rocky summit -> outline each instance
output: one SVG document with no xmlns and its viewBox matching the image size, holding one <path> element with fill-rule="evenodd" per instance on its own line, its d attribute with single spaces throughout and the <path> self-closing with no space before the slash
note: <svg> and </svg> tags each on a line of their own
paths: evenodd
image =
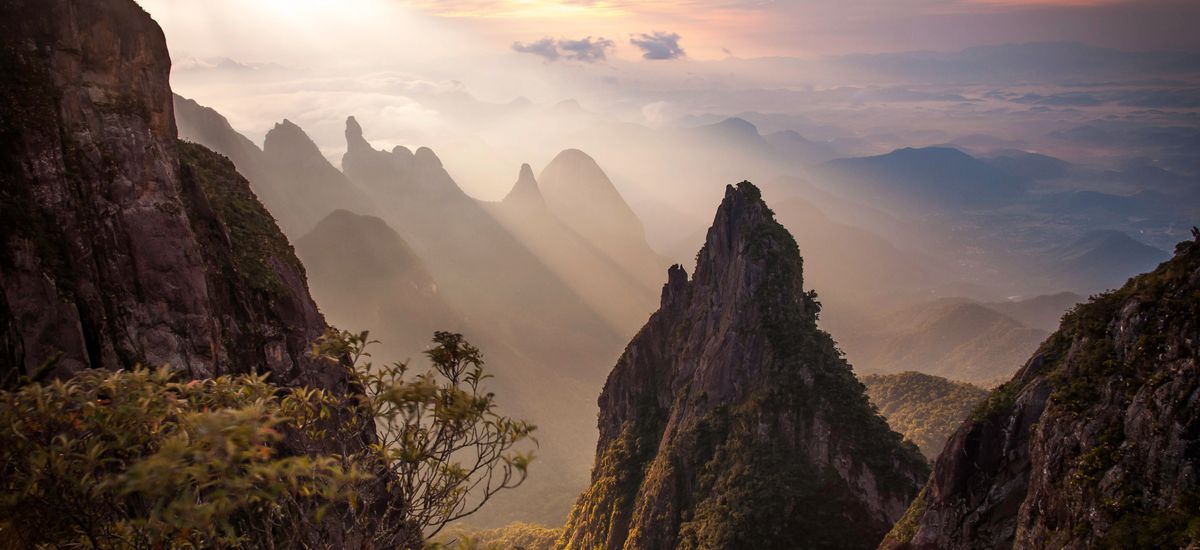
<svg viewBox="0 0 1200 550">
<path fill-rule="evenodd" d="M 1096 297 L 1065 315 L 1059 328 L 1012 379 L 997 390 L 950 439 L 936 463 L 929 483 L 885 542 L 886 548 L 1186 548 L 1200 520 L 1200 235 L 1193 241 L 1179 244 L 1174 257 L 1151 272 L 1129 280 L 1121 289 Z"/>
<path fill-rule="evenodd" d="M 867 548 L 874 547 L 902 514 L 929 470 L 913 445 L 902 442 L 868 403 L 863 389 L 831 339 L 815 325 L 820 307 L 813 294 L 803 291 L 802 260 L 794 239 L 774 218 L 755 185 L 746 182 L 727 188 L 691 280 L 680 266 L 672 266 L 662 291 L 660 308 L 632 340 L 610 374 L 600 397 L 599 439 L 591 484 L 578 500 L 558 545 L 564 549 L 758 548 Z"/>
</svg>

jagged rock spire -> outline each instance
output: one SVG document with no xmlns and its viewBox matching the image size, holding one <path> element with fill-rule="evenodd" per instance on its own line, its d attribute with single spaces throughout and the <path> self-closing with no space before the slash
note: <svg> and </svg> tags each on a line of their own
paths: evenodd
<svg viewBox="0 0 1200 550">
<path fill-rule="evenodd" d="M 608 549 L 869 547 L 877 543 L 902 513 L 929 471 L 915 447 L 904 443 L 874 411 L 832 339 L 816 327 L 817 303 L 803 290 L 800 255 L 793 237 L 776 221 L 754 185 L 744 182 L 727 188 L 690 282 L 681 266 L 671 266 L 662 292 L 661 307 L 626 348 L 610 375 L 600 398 L 599 441 L 592 484 L 579 499 L 559 543 L 563 549 Z"/>
<path fill-rule="evenodd" d="M 371 149 L 371 145 L 367 142 L 363 136 L 363 129 L 354 116 L 349 116 L 346 122 L 345 135 L 348 147 L 348 151 L 364 150 Z"/>
</svg>

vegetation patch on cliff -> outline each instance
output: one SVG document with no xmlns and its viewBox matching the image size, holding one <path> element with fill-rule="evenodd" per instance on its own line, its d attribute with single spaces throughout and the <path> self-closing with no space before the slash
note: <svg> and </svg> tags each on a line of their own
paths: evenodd
<svg viewBox="0 0 1200 550">
<path fill-rule="evenodd" d="M 239 174 L 229 159 L 194 143 L 178 141 L 183 178 L 192 178 L 199 187 L 231 243 L 233 267 L 238 277 L 258 291 L 269 293 L 281 292 L 286 286 L 271 262 L 283 262 L 303 273 L 303 267 L 297 258 L 291 245 L 275 223 L 274 219 L 253 193 L 246 179 Z"/>
<path fill-rule="evenodd" d="M 591 485 L 578 497 L 566 524 L 577 528 L 564 530 L 557 546 L 565 548 L 591 548 L 603 546 L 613 534 L 625 532 L 633 512 L 636 496 L 657 451 L 665 421 L 662 411 L 652 404 L 644 402 L 636 415 L 623 426 L 619 436 L 603 450 L 593 470 Z"/>
</svg>

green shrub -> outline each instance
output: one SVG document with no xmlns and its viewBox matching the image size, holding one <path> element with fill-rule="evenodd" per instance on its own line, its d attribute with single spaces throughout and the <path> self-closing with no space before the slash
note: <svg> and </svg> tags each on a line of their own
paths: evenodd
<svg viewBox="0 0 1200 550">
<path fill-rule="evenodd" d="M 474 512 L 498 492 L 521 484 L 533 455 L 512 450 L 531 435 L 534 426 L 496 414 L 494 396 L 479 386 L 486 378 L 480 352 L 456 334 L 438 332 L 430 355 L 433 370 L 410 376 L 406 363 L 374 367 L 367 359 L 367 335 L 331 331 L 312 347 L 315 354 L 346 370 L 351 390 L 342 394 L 307 388 L 285 388 L 270 383 L 265 375 L 224 376 L 206 380 L 184 380 L 171 370 L 86 371 L 66 380 L 39 382 L 28 379 L 0 394 L 0 548 L 271 548 L 365 546 L 412 549 L 450 523 Z"/>
<path fill-rule="evenodd" d="M 351 458 L 365 470 L 379 473 L 385 481 L 385 498 L 369 499 L 361 504 L 376 510 L 372 516 L 355 516 L 355 528 L 368 532 L 372 540 L 390 543 L 413 527 L 431 538 L 448 524 L 476 512 L 499 491 L 517 487 L 526 479 L 533 452 L 517 452 L 514 446 L 530 438 L 536 426 L 498 414 L 494 395 L 480 385 L 491 376 L 485 373 L 481 352 L 458 334 L 437 331 L 434 337 L 435 347 L 426 352 L 434 369 L 411 376 L 405 362 L 374 366 L 365 348 L 373 343 L 366 332 L 355 334 L 330 330 L 314 347 L 314 353 L 336 364 L 350 357 L 351 386 L 356 389 L 349 407 L 349 419 L 371 419 L 377 439 Z M 357 431 L 339 431 L 343 448 L 352 447 Z"/>
<path fill-rule="evenodd" d="M 0 536 L 18 547 L 48 546 L 68 548 L 203 547 L 252 547 L 272 538 L 287 539 L 284 523 L 315 522 L 326 506 L 352 498 L 354 484 L 366 476 L 330 457 L 286 456 L 279 452 L 284 430 L 310 430 L 331 404 L 327 394 L 296 389 L 279 396 L 280 389 L 259 376 L 222 377 L 203 381 L 182 381 L 166 369 L 107 372 L 90 370 L 68 380 L 29 385 L 0 394 L 0 494 Z"/>
</svg>

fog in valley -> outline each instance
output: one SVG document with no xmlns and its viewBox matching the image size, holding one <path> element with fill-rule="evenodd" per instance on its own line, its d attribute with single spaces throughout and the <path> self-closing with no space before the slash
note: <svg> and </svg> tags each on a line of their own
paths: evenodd
<svg viewBox="0 0 1200 550">
<path fill-rule="evenodd" d="M 1199 15 L 1191 3 L 1151 2 L 1145 16 L 1164 25 L 1160 34 L 1121 26 L 1124 2 L 973 3 L 943 12 L 923 2 L 889 31 L 893 8 L 865 1 L 809 12 L 748 2 L 721 3 L 708 20 L 689 3 L 666 2 L 658 9 L 617 2 L 264 2 L 145 0 L 139 3 L 164 27 L 173 62 L 171 77 L 179 135 L 229 157 L 295 247 L 320 310 L 340 329 L 372 331 L 375 360 L 421 363 L 434 330 L 459 331 L 483 351 L 502 410 L 537 424 L 538 454 L 528 481 L 468 519 L 474 527 L 496 527 L 516 520 L 560 526 L 589 479 L 597 443 L 597 397 L 626 346 L 660 304 L 670 265 L 691 272 L 728 185 L 751 180 L 800 247 L 806 286 L 821 303 L 820 327 L 831 334 L 859 376 L 916 371 L 990 389 L 1012 376 L 1073 305 L 1166 261 L 1200 214 L 1200 43 L 1176 30 L 1179 19 Z M 1026 22 L 1091 20 L 1091 28 Z M 958 24 L 960 32 L 922 32 Z"/>
</svg>

